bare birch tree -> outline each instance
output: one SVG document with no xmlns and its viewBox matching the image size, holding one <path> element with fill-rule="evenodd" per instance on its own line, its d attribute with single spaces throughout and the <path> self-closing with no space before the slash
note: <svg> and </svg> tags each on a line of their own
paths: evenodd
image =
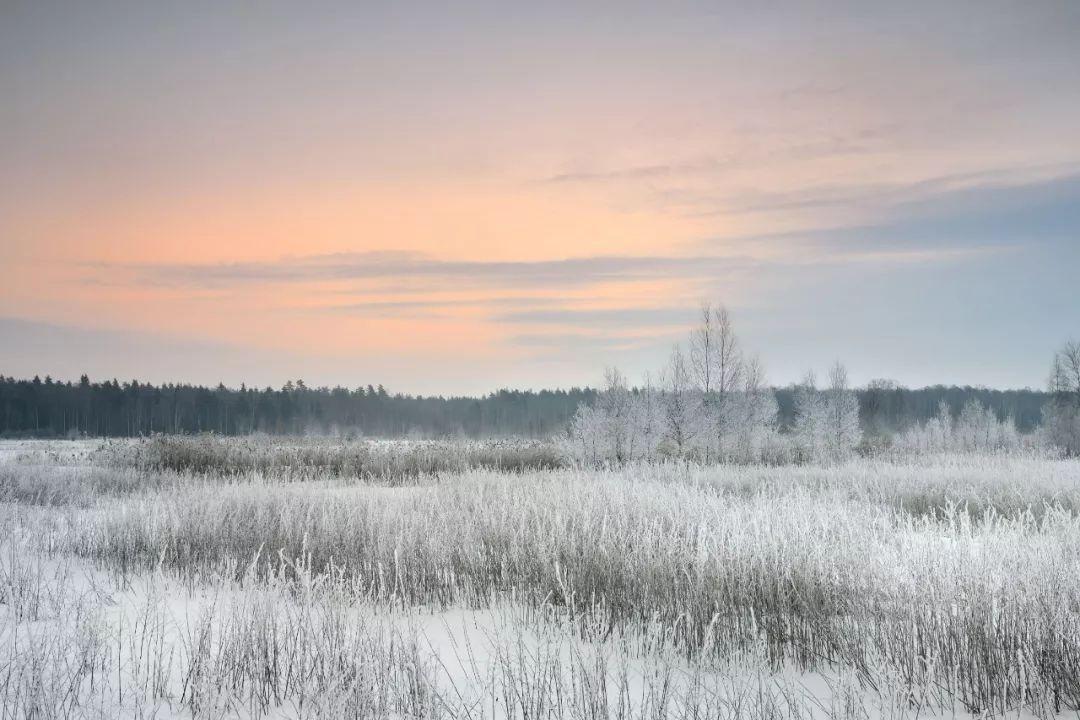
<svg viewBox="0 0 1080 720">
<path fill-rule="evenodd" d="M 730 315 L 725 307 L 721 305 L 713 309 L 715 331 L 715 350 L 713 354 L 713 390 L 721 406 L 730 395 L 738 390 L 743 376 L 744 366 L 742 354 Z"/>
<path fill-rule="evenodd" d="M 713 323 L 713 310 L 711 305 L 703 302 L 700 313 L 700 324 L 691 332 L 689 344 L 689 368 L 699 388 L 707 397 L 712 391 L 712 381 L 713 355 L 715 351 L 715 327 Z"/>
</svg>

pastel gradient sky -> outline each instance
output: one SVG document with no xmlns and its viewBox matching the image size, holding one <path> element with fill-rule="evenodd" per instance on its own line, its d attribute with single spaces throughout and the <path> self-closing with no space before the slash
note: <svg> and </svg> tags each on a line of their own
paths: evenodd
<svg viewBox="0 0 1080 720">
<path fill-rule="evenodd" d="M 912 385 L 951 383 L 1041 387 L 1053 349 L 1080 332 L 1080 4 L 1072 0 L 943 2 L 731 3 L 509 3 L 83 2 L 11 0 L 0 4 L 0 373 L 268 384 L 302 376 L 310 385 L 383 383 L 393 391 L 476 394 L 502 387 L 554 387 L 596 383 L 605 364 L 617 364 L 632 376 L 659 365 L 705 298 L 729 305 L 745 345 L 761 353 L 771 381 L 780 385 L 842 357 L 857 382 L 884 376 Z"/>
</svg>

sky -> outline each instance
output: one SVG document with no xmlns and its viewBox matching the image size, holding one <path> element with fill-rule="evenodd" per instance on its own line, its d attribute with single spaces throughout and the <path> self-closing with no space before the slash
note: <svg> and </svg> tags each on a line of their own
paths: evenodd
<svg viewBox="0 0 1080 720">
<path fill-rule="evenodd" d="M 771 382 L 783 385 L 841 359 L 857 383 L 885 377 L 912 386 L 944 383 L 1041 388 L 1054 349 L 1080 334 L 1080 6 L 1072 0 L 1016 2 L 581 3 L 146 2 L 0 2 L 0 373 L 278 386 L 298 377 L 313 385 L 381 383 L 394 392 L 445 394 L 597 384 L 605 366 L 617 365 L 634 380 L 660 367 L 674 344 L 684 339 L 703 300 L 728 306 L 745 349 L 760 354 Z"/>
</svg>

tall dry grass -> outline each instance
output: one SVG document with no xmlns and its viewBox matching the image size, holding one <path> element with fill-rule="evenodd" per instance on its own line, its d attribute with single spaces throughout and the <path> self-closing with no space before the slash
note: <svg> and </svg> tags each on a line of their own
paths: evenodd
<svg viewBox="0 0 1080 720">
<path fill-rule="evenodd" d="M 416 613 L 393 613 L 382 606 L 358 602 L 338 575 L 304 573 L 300 579 L 274 572 L 256 582 L 209 575 L 193 591 L 156 572 L 120 589 L 99 578 L 88 586 L 67 570 L 59 576 L 39 567 L 29 572 L 49 577 L 50 595 L 58 599 L 50 614 L 0 627 L 0 717 L 204 717 L 399 718 L 452 718 L 668 720 L 699 718 L 781 720 L 809 718 L 824 708 L 832 718 L 865 718 L 868 709 L 853 691 L 855 678 L 839 675 L 832 680 L 843 692 L 825 708 L 792 677 L 772 675 L 756 664 L 730 672 L 686 665 L 673 656 L 656 655 L 645 661 L 635 658 L 626 637 L 611 637 L 600 643 L 585 642 L 568 632 L 560 616 L 543 618 L 508 605 L 443 621 Z"/>
<path fill-rule="evenodd" d="M 1072 511 L 1079 475 L 1075 465 L 988 458 L 976 461 L 910 465 L 855 463 L 786 476 L 776 469 L 713 472 L 682 466 L 637 466 L 614 473 L 578 470 L 514 475 L 478 471 L 422 486 L 393 489 L 365 486 L 240 484 L 204 488 L 182 487 L 99 502 L 94 508 L 45 513 L 35 520 L 38 546 L 81 556 L 125 576 L 161 567 L 190 579 L 221 572 L 262 576 L 284 564 L 345 577 L 358 598 L 404 606 L 486 606 L 495 597 L 511 597 L 532 607 L 562 607 L 592 638 L 649 627 L 647 652 L 673 650 L 689 658 L 714 657 L 736 660 L 764 649 L 775 667 L 790 663 L 812 671 L 838 663 L 859 669 L 871 683 L 886 667 L 918 694 L 944 689 L 974 710 L 1005 711 L 1022 703 L 1049 702 L 1060 708 L 1080 706 L 1080 518 Z"/>
<path fill-rule="evenodd" d="M 327 438 L 272 438 L 267 436 L 221 437 L 212 435 L 186 436 L 159 435 L 149 439 L 104 444 L 95 455 L 95 462 L 108 466 L 156 472 L 179 472 L 218 476 L 234 476 L 257 473 L 287 480 L 333 477 L 391 480 L 402 480 L 427 475 L 485 469 L 507 472 L 553 469 L 566 465 L 562 454 L 550 443 L 526 440 L 456 441 L 390 441 L 342 440 Z"/>
<path fill-rule="evenodd" d="M 3 512 L 25 546 L 45 554 L 84 557 L 124 582 L 157 571 L 179 579 L 192 593 L 216 577 L 253 596 L 270 586 L 295 595 L 315 581 L 332 585 L 341 601 L 387 608 L 485 608 L 507 602 L 557 619 L 583 642 L 603 644 L 619 637 L 622 649 L 636 657 L 681 658 L 689 666 L 767 664 L 816 672 L 844 667 L 867 694 L 903 697 L 910 708 L 959 706 L 975 714 L 1013 713 L 1025 708 L 1042 715 L 1080 707 L 1080 463 L 1036 457 L 983 456 L 865 459 L 827 467 L 701 467 L 687 464 L 633 465 L 614 471 L 570 469 L 510 473 L 485 470 L 425 474 L 424 482 L 367 484 L 302 463 L 290 471 L 287 448 L 262 464 L 238 461 L 235 474 L 128 464 L 97 466 L 147 479 L 145 488 L 76 473 L 56 479 L 53 467 L 19 475 Z M 516 692 L 543 704 L 556 688 L 551 661 L 515 666 Z M 546 711 L 523 700 L 521 716 L 544 717 Z M 249 638 L 235 641 L 238 648 L 264 641 Z M 283 632 L 270 623 L 257 636 Z M 29 579 L 10 583 L 32 589 Z"/>
</svg>

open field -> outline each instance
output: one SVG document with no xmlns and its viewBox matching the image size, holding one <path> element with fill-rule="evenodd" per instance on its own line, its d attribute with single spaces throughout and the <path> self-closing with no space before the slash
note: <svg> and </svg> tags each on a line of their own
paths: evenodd
<svg viewBox="0 0 1080 720">
<path fill-rule="evenodd" d="M 674 462 L 599 469 L 576 466 L 540 443 L 349 443 L 312 440 L 161 439 L 119 442 L 13 442 L 0 445 L 0 717 L 239 717 L 624 718 L 1073 716 L 1080 704 L 1080 462 L 1033 456 L 970 454 L 851 460 L 833 465 L 706 467 Z"/>
</svg>

